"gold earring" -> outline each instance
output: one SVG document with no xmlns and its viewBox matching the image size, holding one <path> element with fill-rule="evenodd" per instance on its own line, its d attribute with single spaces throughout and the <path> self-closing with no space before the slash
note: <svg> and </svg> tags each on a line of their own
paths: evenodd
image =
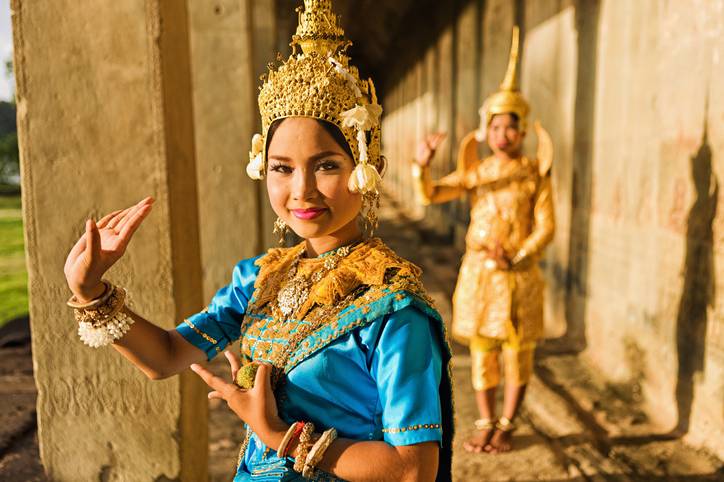
<svg viewBox="0 0 724 482">
<path fill-rule="evenodd" d="M 287 224 L 280 218 L 278 217 L 274 223 L 274 227 L 273 232 L 274 234 L 278 234 L 280 237 L 278 242 L 281 246 L 284 243 L 288 228 Z"/>
<path fill-rule="evenodd" d="M 368 237 L 372 237 L 378 226 L 378 220 L 377 211 L 379 208 L 379 193 L 375 190 L 363 194 L 363 206 L 360 213 L 363 221 L 363 229 Z"/>
</svg>

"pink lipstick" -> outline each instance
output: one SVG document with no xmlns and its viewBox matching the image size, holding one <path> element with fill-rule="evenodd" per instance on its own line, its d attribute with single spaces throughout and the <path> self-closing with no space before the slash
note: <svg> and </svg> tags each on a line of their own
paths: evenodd
<svg viewBox="0 0 724 482">
<path fill-rule="evenodd" d="M 299 219 L 306 220 L 310 220 L 316 218 L 321 215 L 326 211 L 326 208 L 310 208 L 306 209 L 291 209 L 293 215 Z"/>
</svg>

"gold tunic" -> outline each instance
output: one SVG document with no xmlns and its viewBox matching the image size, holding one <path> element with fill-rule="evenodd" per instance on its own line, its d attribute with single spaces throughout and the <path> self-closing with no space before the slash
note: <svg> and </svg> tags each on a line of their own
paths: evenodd
<svg viewBox="0 0 724 482">
<path fill-rule="evenodd" d="M 548 162 L 542 168 L 540 162 L 526 157 L 505 161 L 492 156 L 480 161 L 473 157 L 475 139 L 471 134 L 462 141 L 458 170 L 436 182 L 431 181 L 427 168 L 419 173 L 418 191 L 425 203 L 445 202 L 467 193 L 470 197 L 471 219 L 466 238 L 466 249 L 453 299 L 453 338 L 467 344 L 473 335 L 499 339 L 515 338 L 520 344 L 534 341 L 543 335 L 543 295 L 544 281 L 537 261 L 542 250 L 552 239 L 554 232 L 554 213 Z M 500 244 L 513 265 L 507 270 L 498 269 L 491 261 L 488 253 L 496 248 Z"/>
</svg>

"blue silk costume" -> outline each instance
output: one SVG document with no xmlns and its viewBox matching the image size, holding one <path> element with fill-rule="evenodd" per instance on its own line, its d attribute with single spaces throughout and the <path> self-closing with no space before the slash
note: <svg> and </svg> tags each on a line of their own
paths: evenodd
<svg viewBox="0 0 724 482">
<path fill-rule="evenodd" d="M 282 382 L 275 389 L 280 417 L 289 424 L 298 421 L 313 422 L 318 433 L 334 426 L 340 437 L 357 440 L 382 440 L 394 446 L 436 441 L 441 444 L 438 480 L 450 480 L 450 467 L 452 432 L 452 407 L 449 367 L 450 354 L 440 317 L 425 295 L 419 282 L 419 269 L 395 256 L 380 240 L 366 241 L 374 256 L 362 250 L 357 258 L 352 254 L 349 261 L 358 274 L 356 282 L 347 281 L 348 287 L 318 317 L 321 321 L 290 354 L 283 368 Z M 281 274 L 285 259 L 291 259 L 296 248 L 270 250 L 268 255 L 240 261 L 234 269 L 231 283 L 219 290 L 205 310 L 187 319 L 176 328 L 185 339 L 206 353 L 209 360 L 240 337 L 244 359 L 273 363 L 275 354 L 299 330 L 314 322 L 314 306 L 299 320 L 276 320 L 259 300 Z M 307 480 L 292 469 L 294 460 L 290 457 L 280 459 L 273 448 L 266 447 L 253 433 L 233 481 L 280 481 Z M 364 259 L 373 263 L 385 277 L 374 276 L 380 283 L 365 284 L 359 273 L 371 269 Z M 318 470 L 318 480 L 340 480 Z M 260 269 L 268 272 L 260 277 Z M 387 262 L 390 267 L 379 266 Z"/>
</svg>

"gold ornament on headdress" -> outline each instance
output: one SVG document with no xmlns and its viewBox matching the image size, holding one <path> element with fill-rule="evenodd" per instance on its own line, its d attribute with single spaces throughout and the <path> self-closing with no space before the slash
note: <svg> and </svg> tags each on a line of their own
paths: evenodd
<svg viewBox="0 0 724 482">
<path fill-rule="evenodd" d="M 488 97 L 485 101 L 479 112 L 481 117 L 481 125 L 477 137 L 480 142 L 485 139 L 486 130 L 490 123 L 494 115 L 512 113 L 518 115 L 520 129 L 525 132 L 527 125 L 527 117 L 529 113 L 529 105 L 519 90 L 517 68 L 519 53 L 519 27 L 514 25 L 513 29 L 511 47 L 507 71 L 504 79 L 498 91 Z"/>
<path fill-rule="evenodd" d="M 269 128 L 274 121 L 289 117 L 307 117 L 330 122 L 339 128 L 344 135 L 353 154 L 356 166 L 349 181 L 350 190 L 361 193 L 374 192 L 381 179 L 380 174 L 384 167 L 380 152 L 380 117 L 382 109 L 378 102 L 372 79 L 361 80 L 357 68 L 351 65 L 346 50 L 351 44 L 344 36 L 344 31 L 339 25 L 339 18 L 333 13 L 331 0 L 304 0 L 304 10 L 298 7 L 299 24 L 291 42 L 292 53 L 288 59 L 276 68 L 272 64 L 261 89 L 258 100 L 262 121 L 262 134 L 256 134 L 253 141 L 247 173 L 254 179 L 263 179 L 266 168 L 266 144 Z"/>
</svg>

